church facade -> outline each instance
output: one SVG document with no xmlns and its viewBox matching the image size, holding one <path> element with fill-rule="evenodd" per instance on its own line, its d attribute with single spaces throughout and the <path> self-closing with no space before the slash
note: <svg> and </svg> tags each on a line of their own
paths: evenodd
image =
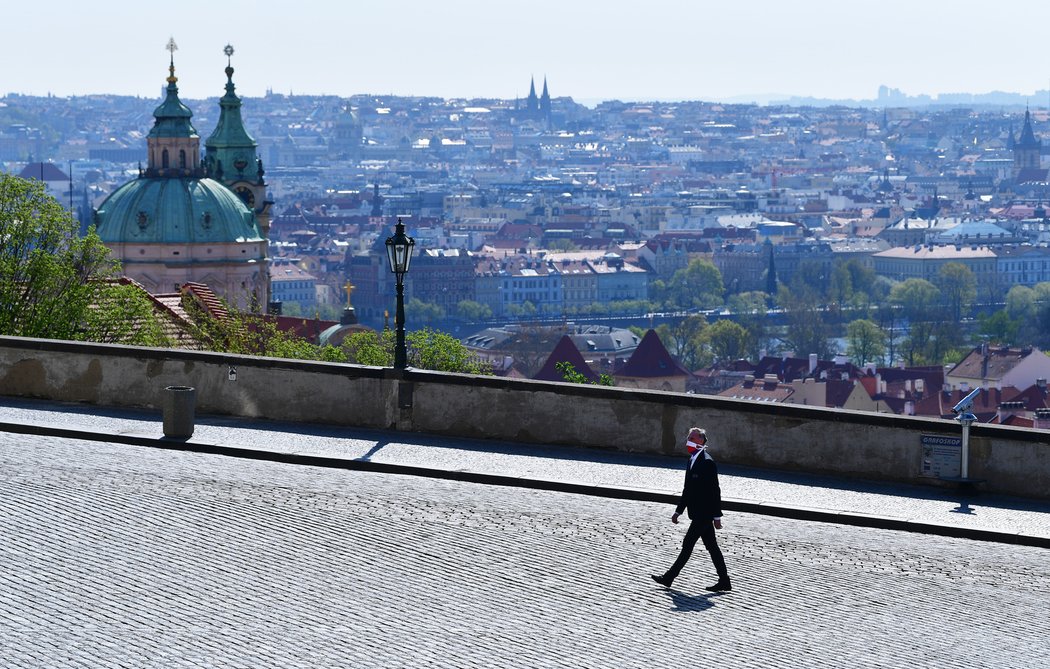
<svg viewBox="0 0 1050 669">
<path fill-rule="evenodd" d="M 200 156 L 200 137 L 192 124 L 192 112 L 179 100 L 172 54 L 164 102 L 154 110 L 155 124 L 147 136 L 148 166 L 136 178 L 112 192 L 93 214 L 99 237 L 122 264 L 124 274 L 143 285 L 151 293 L 174 292 L 188 282 L 205 284 L 236 308 L 256 311 L 266 307 L 270 299 L 267 242 L 271 203 L 267 201 L 263 167 L 256 153 L 256 143 L 244 129 L 232 80 L 233 68 L 227 65 L 226 93 L 220 101 L 221 113 L 217 127 L 207 141 L 205 157 Z"/>
</svg>

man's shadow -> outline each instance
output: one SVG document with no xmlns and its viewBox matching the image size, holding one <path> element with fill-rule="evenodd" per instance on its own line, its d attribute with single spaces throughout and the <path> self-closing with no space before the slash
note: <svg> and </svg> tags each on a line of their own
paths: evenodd
<svg viewBox="0 0 1050 669">
<path fill-rule="evenodd" d="M 691 595 L 672 589 L 668 589 L 664 591 L 670 598 L 672 602 L 674 611 L 683 612 L 694 612 L 707 610 L 716 604 L 713 600 L 723 595 L 725 593 L 708 593 L 696 595 Z"/>
</svg>

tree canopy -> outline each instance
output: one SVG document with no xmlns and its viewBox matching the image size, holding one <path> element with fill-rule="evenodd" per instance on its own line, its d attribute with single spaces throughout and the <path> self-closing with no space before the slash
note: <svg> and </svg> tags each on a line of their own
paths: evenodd
<svg viewBox="0 0 1050 669">
<path fill-rule="evenodd" d="M 66 209 L 47 193 L 43 183 L 0 173 L 0 334 L 18 336 L 146 345 L 167 345 L 147 295 L 135 286 L 116 282 L 121 269 L 93 229 L 81 237 L 79 224 Z"/>
<path fill-rule="evenodd" d="M 702 259 L 694 259 L 687 267 L 677 271 L 666 286 L 664 300 L 669 307 L 681 309 L 708 309 L 722 305 L 724 289 L 721 273 L 712 262 Z"/>
</svg>

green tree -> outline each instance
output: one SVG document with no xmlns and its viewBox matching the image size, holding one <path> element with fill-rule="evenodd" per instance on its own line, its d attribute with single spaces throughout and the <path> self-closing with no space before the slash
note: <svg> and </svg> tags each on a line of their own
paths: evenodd
<svg viewBox="0 0 1050 669">
<path fill-rule="evenodd" d="M 763 291 L 753 291 L 736 294 L 730 297 L 727 306 L 730 312 L 734 313 L 736 322 L 744 328 L 749 334 L 749 342 L 748 357 L 755 360 L 759 359 L 759 351 L 764 348 L 768 349 L 769 337 L 769 319 L 768 312 L 769 296 Z"/>
<path fill-rule="evenodd" d="M 460 318 L 469 321 L 481 321 L 493 318 L 493 311 L 489 306 L 472 300 L 462 300 L 457 304 L 456 311 Z"/>
<path fill-rule="evenodd" d="M 796 293 L 803 292 L 807 289 L 821 298 L 827 297 L 829 285 L 832 278 L 826 264 L 811 260 L 801 262 L 790 283 L 791 290 Z"/>
<path fill-rule="evenodd" d="M 510 315 L 516 317 L 534 317 L 538 312 L 537 306 L 530 301 L 527 300 L 520 305 L 512 304 L 507 309 Z"/>
<path fill-rule="evenodd" d="M 1030 318 L 1035 314 L 1036 308 L 1036 292 L 1030 287 L 1017 285 L 1012 287 L 1008 292 L 1005 301 L 1005 315 L 1011 319 L 1021 319 Z"/>
<path fill-rule="evenodd" d="M 668 352 L 689 369 L 695 369 L 702 366 L 705 359 L 705 341 L 702 334 L 708 326 L 706 318 L 702 315 L 694 315 L 657 326 L 655 331 Z"/>
<path fill-rule="evenodd" d="M 938 282 L 942 297 L 948 309 L 948 315 L 955 324 L 961 320 L 964 311 L 967 311 L 977 297 L 976 279 L 972 271 L 961 263 L 950 262 L 941 267 L 938 273 Z"/>
<path fill-rule="evenodd" d="M 607 386 L 613 386 L 614 384 L 612 377 L 605 373 L 601 373 L 597 382 L 593 382 L 587 379 L 583 374 L 576 370 L 572 363 L 565 361 L 555 363 L 556 370 L 561 373 L 565 382 L 580 384 L 587 384 Z"/>
<path fill-rule="evenodd" d="M 928 352 L 934 335 L 935 325 L 944 319 L 943 309 L 940 308 L 941 296 L 939 289 L 931 283 L 923 279 L 909 279 L 893 287 L 890 293 L 889 301 L 900 308 L 901 313 L 908 326 L 908 336 L 900 343 L 901 352 L 909 366 L 928 363 L 935 364 Z"/>
<path fill-rule="evenodd" d="M 722 362 L 736 360 L 746 357 L 749 351 L 751 343 L 751 337 L 747 330 L 739 324 L 729 320 L 718 320 L 710 325 L 703 333 L 703 337 L 712 356 Z"/>
<path fill-rule="evenodd" d="M 864 265 L 859 259 L 854 258 L 844 261 L 837 261 L 832 269 L 828 291 L 829 299 L 845 304 L 853 302 L 859 298 L 862 303 L 868 303 L 880 293 L 876 286 L 878 277 L 873 269 Z"/>
<path fill-rule="evenodd" d="M 422 324 L 425 326 L 438 322 L 444 318 L 445 314 L 441 306 L 433 303 L 425 302 L 416 298 L 411 298 L 405 305 L 406 321 Z"/>
<path fill-rule="evenodd" d="M 115 282 L 120 270 L 92 227 L 85 236 L 80 236 L 78 223 L 46 190 L 43 183 L 0 173 L 0 334 L 18 336 L 163 346 L 170 344 L 163 336 L 148 296 L 136 287 Z"/>
<path fill-rule="evenodd" d="M 491 374 L 491 366 L 477 357 L 457 339 L 448 334 L 428 328 L 405 333 L 409 367 L 447 372 L 477 374 Z M 367 331 L 351 333 L 344 340 L 341 348 L 347 360 L 352 363 L 374 366 L 389 367 L 393 365 L 397 334 L 389 328 L 381 332 Z"/>
<path fill-rule="evenodd" d="M 787 323 L 783 340 L 784 344 L 797 355 L 802 356 L 815 353 L 822 359 L 830 358 L 832 354 L 829 343 L 830 330 L 825 321 L 820 298 L 816 293 L 803 287 L 796 292 L 782 285 L 779 290 L 777 302 L 786 313 Z"/>
<path fill-rule="evenodd" d="M 1033 303 L 1030 315 L 1022 321 L 1022 329 L 1018 336 L 1020 340 L 1027 344 L 1031 344 L 1044 349 L 1050 348 L 1050 283 L 1044 282 L 1032 287 Z"/>
<path fill-rule="evenodd" d="M 113 274 L 112 264 L 107 260 L 107 251 L 95 234 L 81 238 L 75 222 L 56 200 L 47 194 L 41 182 L 24 180 L 7 174 L 0 174 L 0 333 L 7 335 L 80 339 L 83 318 L 96 293 L 92 278 L 107 278 Z"/>
<path fill-rule="evenodd" d="M 1012 345 L 1018 341 L 1017 336 L 1021 326 L 1021 320 L 1009 318 L 1008 309 L 1002 309 L 989 314 L 978 314 L 978 330 L 981 335 L 992 341 L 1005 345 Z"/>
<path fill-rule="evenodd" d="M 555 252 L 570 252 L 578 250 L 580 248 L 574 242 L 568 239 L 558 239 L 548 243 L 548 249 Z"/>
<path fill-rule="evenodd" d="M 393 330 L 386 329 L 380 332 L 370 330 L 351 333 L 344 338 L 341 347 L 347 357 L 348 362 L 369 366 L 386 367 L 392 367 L 394 362 L 395 334 Z"/>
<path fill-rule="evenodd" d="M 886 351 L 886 335 L 878 325 L 870 320 L 862 319 L 850 322 L 847 326 L 846 336 L 847 344 L 847 354 L 853 363 L 859 367 L 868 362 L 878 362 L 882 360 Z"/>
<path fill-rule="evenodd" d="M 1050 284 L 1043 283 L 1032 287 L 1020 286 L 1015 286 L 1010 289 L 1006 296 L 1004 311 L 1010 322 L 1015 323 L 1017 327 L 1013 341 L 1045 347 L 1047 336 L 1045 325 L 1050 323 L 1050 314 L 1045 313 L 1049 308 Z"/>
<path fill-rule="evenodd" d="M 710 261 L 703 259 L 694 259 L 687 267 L 677 271 L 668 284 L 666 292 L 666 300 L 669 307 L 677 309 L 709 309 L 722 305 L 725 291 L 720 271 Z"/>
<path fill-rule="evenodd" d="M 304 315 L 301 303 L 297 302 L 290 302 L 281 302 L 281 315 L 292 317 L 303 317 Z"/>
<path fill-rule="evenodd" d="M 901 326 L 902 317 L 902 310 L 897 306 L 885 300 L 871 308 L 869 319 L 876 323 L 880 330 L 884 333 L 886 346 L 885 361 L 892 365 L 897 361 L 898 347 L 900 336 L 898 332 Z"/>
<path fill-rule="evenodd" d="M 843 304 L 850 302 L 852 300 L 855 293 L 852 276 L 846 262 L 839 262 L 834 265 L 832 272 L 827 295 L 830 300 Z"/>
<path fill-rule="evenodd" d="M 414 367 L 436 371 L 476 374 L 491 374 L 491 366 L 481 360 L 457 339 L 449 334 L 428 328 L 409 332 L 406 336 L 409 364 Z"/>
<path fill-rule="evenodd" d="M 240 311 L 224 303 L 225 316 L 216 316 L 205 310 L 194 300 L 186 300 L 183 305 L 194 325 L 194 337 L 202 343 L 206 350 L 256 356 L 305 360 L 321 360 L 333 362 L 347 362 L 347 355 L 340 349 L 329 345 L 318 346 L 291 332 L 279 329 L 275 321 L 264 315 Z"/>
</svg>

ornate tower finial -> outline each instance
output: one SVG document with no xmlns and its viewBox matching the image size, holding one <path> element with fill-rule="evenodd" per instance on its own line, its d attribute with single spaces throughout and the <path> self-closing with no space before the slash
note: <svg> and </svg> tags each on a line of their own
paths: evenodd
<svg viewBox="0 0 1050 669">
<path fill-rule="evenodd" d="M 165 47 L 171 54 L 170 58 L 169 75 L 167 82 L 174 83 L 178 80 L 174 73 L 174 68 L 173 57 L 174 51 L 178 49 L 177 45 L 171 36 Z"/>
<path fill-rule="evenodd" d="M 227 88 L 229 89 L 232 84 L 232 76 L 234 72 L 234 68 L 232 68 L 231 58 L 234 52 L 234 48 L 228 43 L 223 50 L 224 54 L 227 55 L 228 60 L 228 64 L 225 70 L 225 72 L 228 78 L 228 82 Z"/>
</svg>

